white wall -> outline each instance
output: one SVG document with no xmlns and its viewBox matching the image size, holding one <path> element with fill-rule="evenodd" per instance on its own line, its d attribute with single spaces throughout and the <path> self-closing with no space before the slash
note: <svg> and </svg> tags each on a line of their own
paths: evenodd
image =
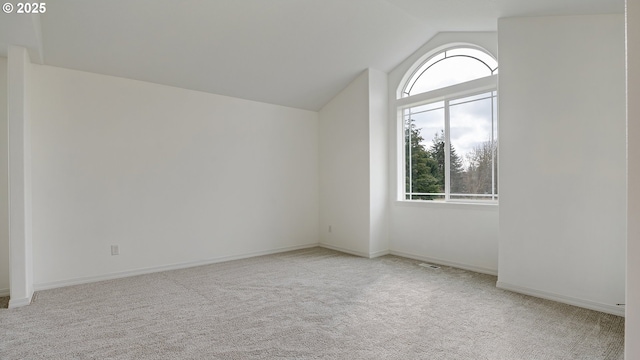
<svg viewBox="0 0 640 360">
<path fill-rule="evenodd" d="M 388 160 L 389 156 L 388 147 L 388 106 L 387 95 L 388 89 L 387 74 L 369 68 L 369 135 L 370 201 L 370 256 L 374 256 L 388 253 L 389 249 L 388 224 L 389 203 L 388 184 L 389 175 Z"/>
<path fill-rule="evenodd" d="M 10 283 L 9 270 L 9 243 L 8 212 L 8 143 L 7 132 L 8 128 L 7 119 L 7 59 L 0 56 L 0 296 L 8 296 Z"/>
<path fill-rule="evenodd" d="M 397 95 L 398 87 L 403 84 L 405 75 L 427 58 L 444 47 L 454 44 L 472 44 L 483 48 L 497 57 L 497 33 L 461 33 L 440 33 L 433 38 L 395 68 L 389 75 L 389 129 L 390 169 L 392 173 L 389 186 L 390 198 L 390 252 L 399 255 L 491 274 L 497 274 L 498 264 L 498 206 L 487 205 L 435 204 L 399 201 L 399 184 L 404 182 L 400 177 L 403 161 L 398 150 L 398 145 L 402 134 L 396 118 L 396 109 L 393 105 Z"/>
<path fill-rule="evenodd" d="M 10 248 L 10 308 L 28 305 L 31 301 L 33 293 L 32 220 L 32 168 L 31 145 L 31 107 L 30 84 L 32 67 L 26 49 L 18 46 L 9 46 L 8 50 L 7 73 L 8 86 L 7 103 L 7 111 L 9 154 L 8 165 L 9 195 L 9 226 Z"/>
<path fill-rule="evenodd" d="M 637 340 L 640 336 L 640 221 L 640 165 L 640 32 L 640 0 L 627 0 L 627 44 L 628 128 L 628 207 L 627 270 L 625 338 L 625 358 L 631 360 L 640 358 L 640 344 Z"/>
<path fill-rule="evenodd" d="M 388 253 L 388 204 L 387 200 L 388 158 L 386 112 L 387 75 L 374 69 L 367 69 L 327 104 L 319 112 L 320 126 L 320 241 L 323 246 L 366 257 L 380 256 Z"/>
<path fill-rule="evenodd" d="M 315 245 L 318 241 L 318 138 L 317 113 L 136 81 L 46 66 L 33 66 L 33 225 L 35 277 L 36 288 L 45 288 L 159 269 L 172 265 L 181 266 Z M 111 244 L 119 245 L 120 256 L 110 256 Z"/>
<path fill-rule="evenodd" d="M 369 219 L 370 215 L 369 200 L 370 193 L 369 174 L 370 167 L 369 158 L 369 78 L 368 71 L 364 71 L 351 83 L 319 111 L 320 191 L 320 241 L 322 245 L 363 256 L 369 256 Z"/>
<path fill-rule="evenodd" d="M 391 242 L 391 249 L 393 254 L 466 269 L 487 274 L 497 274 L 498 240 L 498 207 L 494 205 L 431 204 L 416 204 L 405 202 L 396 202 L 393 208 L 393 216 Z"/>
<path fill-rule="evenodd" d="M 624 34 L 624 20 L 622 15 L 598 15 L 592 16 L 539 17 L 501 19 L 499 23 L 500 157 L 500 220 L 499 281 L 497 286 L 622 315 L 624 308 L 615 305 L 625 301 L 626 185 Z"/>
</svg>

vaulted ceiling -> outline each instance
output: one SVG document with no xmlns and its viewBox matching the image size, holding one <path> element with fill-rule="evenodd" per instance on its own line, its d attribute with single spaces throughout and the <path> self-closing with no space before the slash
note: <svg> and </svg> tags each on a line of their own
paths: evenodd
<svg viewBox="0 0 640 360">
<path fill-rule="evenodd" d="M 499 17 L 517 16 L 624 13 L 624 0 L 177 0 L 58 0 L 47 3 L 46 13 L 40 15 L 0 14 L 0 56 L 6 56 L 8 45 L 13 44 L 28 47 L 33 62 L 151 82 L 304 109 L 318 110 L 368 66 L 387 73 L 439 31 L 496 31 Z"/>
</svg>

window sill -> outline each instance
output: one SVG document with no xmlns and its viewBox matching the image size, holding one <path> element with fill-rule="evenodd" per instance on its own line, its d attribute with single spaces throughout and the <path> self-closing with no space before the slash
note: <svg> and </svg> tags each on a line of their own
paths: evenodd
<svg viewBox="0 0 640 360">
<path fill-rule="evenodd" d="M 483 211 L 498 211 L 499 206 L 497 202 L 475 202 L 453 201 L 446 202 L 444 201 L 409 200 L 396 200 L 394 203 L 395 206 L 406 207 L 431 208 L 450 209 L 480 210 Z"/>
</svg>

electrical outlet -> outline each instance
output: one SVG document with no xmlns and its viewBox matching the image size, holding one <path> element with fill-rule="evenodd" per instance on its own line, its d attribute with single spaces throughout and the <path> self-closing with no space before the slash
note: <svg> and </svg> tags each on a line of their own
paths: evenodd
<svg viewBox="0 0 640 360">
<path fill-rule="evenodd" d="M 119 255 L 119 246 L 117 245 L 111 245 L 111 254 L 112 256 L 117 255 Z"/>
<path fill-rule="evenodd" d="M 330 224 L 328 227 L 328 232 L 331 233 L 332 231 L 332 227 Z"/>
</svg>

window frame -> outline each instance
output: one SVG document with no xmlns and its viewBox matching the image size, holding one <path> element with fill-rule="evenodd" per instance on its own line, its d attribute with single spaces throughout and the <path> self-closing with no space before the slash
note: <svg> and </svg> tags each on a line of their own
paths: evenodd
<svg viewBox="0 0 640 360">
<path fill-rule="evenodd" d="M 487 51 L 474 46 L 450 46 L 433 52 L 405 73 L 403 80 L 399 85 L 394 105 L 396 113 L 398 156 L 397 166 L 398 173 L 397 200 L 404 203 L 464 204 L 498 205 L 499 191 L 495 192 L 495 199 L 450 199 L 450 132 L 449 102 L 457 99 L 495 91 L 496 97 L 499 96 L 497 86 L 497 73 L 484 77 L 417 94 L 408 96 L 404 92 L 416 72 L 433 57 L 443 52 L 462 47 L 472 48 L 480 50 L 493 57 L 493 55 Z M 443 200 L 435 200 L 407 199 L 407 191 L 405 183 L 406 179 L 406 154 L 404 110 L 408 108 L 434 103 L 443 101 L 445 105 L 444 135 L 445 139 L 445 191 Z M 494 118 L 491 122 L 496 134 L 494 141 L 498 141 L 498 107 L 493 108 Z M 499 148 L 494 156 L 494 162 L 498 157 Z M 492 186 L 492 196 L 494 190 Z"/>
<path fill-rule="evenodd" d="M 420 79 L 430 68 L 445 60 L 460 57 L 470 58 L 477 61 L 486 67 L 491 73 L 489 76 L 497 75 L 499 68 L 497 61 L 493 56 L 485 50 L 476 46 L 468 45 L 460 45 L 456 46 L 449 46 L 434 52 L 423 61 L 422 61 L 411 71 L 406 74 L 397 98 L 405 98 L 419 94 L 410 95 L 409 93 Z M 483 60 L 477 57 L 469 55 L 447 55 L 447 53 L 459 49 L 469 49 L 481 52 L 490 57 L 496 62 L 496 67 L 493 68 Z M 432 64 L 429 64 L 433 59 L 439 56 L 440 54 L 444 54 L 444 57 L 433 62 Z M 438 88 L 427 91 L 428 92 L 439 89 Z M 430 66 L 423 68 L 427 63 Z M 481 79 L 479 78 L 469 80 L 470 81 Z M 407 90 L 409 87 L 409 92 Z"/>
</svg>

